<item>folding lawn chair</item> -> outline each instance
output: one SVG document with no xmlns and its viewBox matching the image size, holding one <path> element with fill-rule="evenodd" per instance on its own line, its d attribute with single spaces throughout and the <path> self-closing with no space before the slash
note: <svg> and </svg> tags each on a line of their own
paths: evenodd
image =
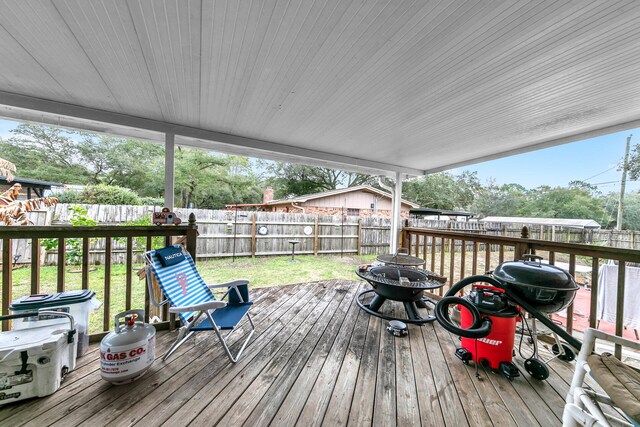
<svg viewBox="0 0 640 427">
<path fill-rule="evenodd" d="M 244 292 L 244 297 L 238 287 L 247 288 L 249 281 L 243 279 L 219 284 L 207 285 L 200 275 L 191 256 L 182 246 L 177 245 L 145 253 L 147 280 L 151 303 L 158 307 L 170 303 L 169 313 L 177 313 L 183 325 L 180 329 L 176 340 L 163 357 L 164 361 L 195 332 L 214 330 L 231 362 L 236 363 L 255 331 L 255 326 L 249 313 L 252 302 L 246 301 L 249 292 Z M 244 317 L 248 319 L 251 328 L 250 332 L 235 356 L 231 352 L 226 341 Z M 157 302 L 154 296 L 154 282 L 162 291 L 166 300 Z M 228 288 L 220 300 L 216 299 L 211 288 Z M 221 300 L 228 296 L 228 302 Z"/>
</svg>

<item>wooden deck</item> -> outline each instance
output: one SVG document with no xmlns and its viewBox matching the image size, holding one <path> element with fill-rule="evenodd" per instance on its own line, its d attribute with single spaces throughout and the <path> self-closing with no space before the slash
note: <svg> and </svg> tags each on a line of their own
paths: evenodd
<svg viewBox="0 0 640 427">
<path fill-rule="evenodd" d="M 458 340 L 438 325 L 410 326 L 409 338 L 395 338 L 384 330 L 385 321 L 362 312 L 353 301 L 356 291 L 366 285 L 358 282 L 331 281 L 253 290 L 254 315 L 258 330 L 238 364 L 232 366 L 211 334 L 201 334 L 187 343 L 166 363 L 158 359 L 146 375 L 129 385 L 113 386 L 100 379 L 97 346 L 93 346 L 55 394 L 47 397 L 8 405 L 0 409 L 0 426 L 85 425 L 89 426 L 222 425 L 238 426 L 283 425 L 319 425 L 478 426 L 491 425 L 550 426 L 559 425 L 566 391 L 573 366 L 557 360 L 551 362 L 552 373 L 547 381 L 536 381 L 525 375 L 510 381 L 500 375 L 480 369 L 480 379 L 476 379 L 474 367 L 462 364 L 453 354 Z M 175 332 L 158 333 L 157 352 L 160 356 L 175 336 Z"/>
</svg>

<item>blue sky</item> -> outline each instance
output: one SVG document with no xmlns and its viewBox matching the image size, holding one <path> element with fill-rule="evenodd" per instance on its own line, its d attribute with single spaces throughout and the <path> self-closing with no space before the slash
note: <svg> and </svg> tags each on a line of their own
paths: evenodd
<svg viewBox="0 0 640 427">
<path fill-rule="evenodd" d="M 621 172 L 616 169 L 624 156 L 626 139 L 629 134 L 634 134 L 631 143 L 632 148 L 636 143 L 640 143 L 640 130 L 635 129 L 532 152 L 477 164 L 451 170 L 452 174 L 460 174 L 463 170 L 476 171 L 483 185 L 493 180 L 498 184 L 516 183 L 530 189 L 543 185 L 555 186 L 566 186 L 571 180 L 582 180 L 597 186 L 602 193 L 617 192 L 620 187 Z M 6 138 L 10 136 L 9 130 L 17 126 L 16 122 L 0 119 L 0 137 Z M 640 182 L 627 182 L 627 192 L 640 190 Z"/>
<path fill-rule="evenodd" d="M 489 178 L 494 178 L 497 184 L 518 183 L 529 189 L 542 185 L 557 186 L 567 186 L 570 181 L 581 180 L 597 186 L 602 193 L 619 192 L 622 172 L 617 169 L 624 156 L 627 137 L 632 133 L 631 146 L 632 151 L 634 145 L 640 143 L 640 131 L 636 129 L 625 131 L 536 151 L 468 166 L 450 171 L 455 174 L 464 170 L 477 171 L 480 179 L 484 185 Z M 636 181 L 627 181 L 626 192 L 640 190 L 640 183 Z"/>
</svg>

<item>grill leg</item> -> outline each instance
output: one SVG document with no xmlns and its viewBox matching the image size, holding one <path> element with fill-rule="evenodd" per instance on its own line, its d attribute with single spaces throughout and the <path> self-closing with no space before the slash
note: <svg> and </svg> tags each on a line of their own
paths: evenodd
<svg viewBox="0 0 640 427">
<path fill-rule="evenodd" d="M 415 302 L 411 301 L 407 302 L 403 302 L 407 316 L 407 317 L 412 320 L 418 320 L 422 319 L 417 310 L 417 307 Z"/>
<path fill-rule="evenodd" d="M 378 294 L 376 294 L 371 300 L 369 304 L 368 303 L 368 308 L 373 311 L 378 311 L 382 305 L 386 300 L 387 299 L 383 297 Z"/>
</svg>

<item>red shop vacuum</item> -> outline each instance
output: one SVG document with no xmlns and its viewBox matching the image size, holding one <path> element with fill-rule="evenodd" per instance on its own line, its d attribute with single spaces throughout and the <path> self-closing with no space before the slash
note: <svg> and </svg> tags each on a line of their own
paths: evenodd
<svg viewBox="0 0 640 427">
<path fill-rule="evenodd" d="M 479 338 L 461 336 L 461 347 L 456 350 L 456 356 L 466 363 L 472 361 L 498 371 L 510 379 L 519 376 L 519 371 L 512 361 L 513 356 L 516 330 L 516 324 L 520 319 L 520 313 L 517 307 L 510 304 L 503 290 L 487 285 L 474 285 L 466 300 L 476 308 L 480 314 L 480 318 L 490 321 L 491 329 L 487 335 Z M 460 312 L 460 328 L 468 330 L 474 327 L 474 315 L 464 304 L 457 304 Z"/>
<path fill-rule="evenodd" d="M 456 350 L 456 355 L 466 364 L 472 361 L 499 371 L 509 379 L 519 376 L 519 369 L 511 362 L 515 352 L 516 323 L 522 320 L 533 339 L 533 335 L 521 311 L 527 312 L 565 340 L 571 347 L 579 351 L 581 343 L 549 319 L 549 314 L 562 310 L 572 302 L 578 287 L 569 273 L 557 267 L 542 263 L 542 258 L 534 255 L 525 255 L 525 261 L 506 262 L 500 265 L 489 275 L 481 275 L 468 277 L 453 285 L 442 300 L 436 305 L 435 312 L 436 319 L 446 330 L 461 337 L 461 347 Z M 545 380 L 550 374 L 545 364 L 537 358 L 536 340 L 533 340 L 534 354 L 524 360 L 524 368 L 534 379 Z M 450 320 L 449 306 L 456 306 L 460 311 L 460 326 L 455 324 Z M 463 296 L 455 296 L 467 286 L 471 286 L 470 294 Z M 521 328 L 521 341 L 525 328 Z"/>
</svg>

